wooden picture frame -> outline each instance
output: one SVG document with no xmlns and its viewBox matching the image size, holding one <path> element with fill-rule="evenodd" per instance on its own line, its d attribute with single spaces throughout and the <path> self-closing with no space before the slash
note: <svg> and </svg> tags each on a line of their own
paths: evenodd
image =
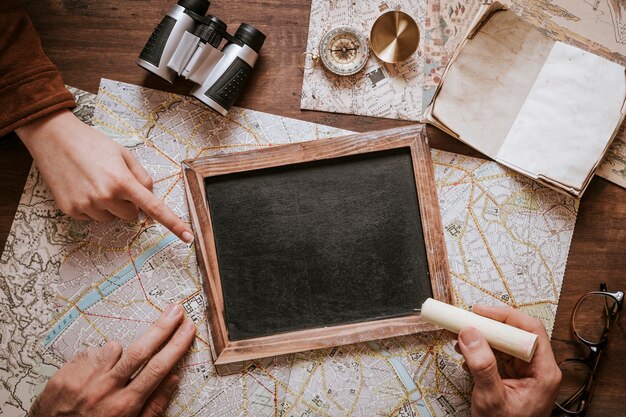
<svg viewBox="0 0 626 417">
<path fill-rule="evenodd" d="M 234 372 L 242 362 L 266 357 L 404 335 L 424 331 L 437 329 L 422 320 L 418 311 L 404 316 L 293 331 L 244 340 L 230 340 L 225 315 L 225 307 L 213 226 L 205 188 L 207 178 L 224 175 L 364 154 L 403 148 L 409 148 L 418 200 L 426 255 L 433 297 L 450 304 L 454 304 L 440 213 L 431 157 L 424 125 L 413 125 L 408 127 L 320 140 L 281 145 L 245 152 L 228 154 L 184 161 L 183 172 L 191 219 L 196 237 L 195 244 L 199 265 L 205 276 L 205 289 L 208 300 L 208 316 L 214 350 L 214 364 L 218 373 L 222 375 Z"/>
</svg>

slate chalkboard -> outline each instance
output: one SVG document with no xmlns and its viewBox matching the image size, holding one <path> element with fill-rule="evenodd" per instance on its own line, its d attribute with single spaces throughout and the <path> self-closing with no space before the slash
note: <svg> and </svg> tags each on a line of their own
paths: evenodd
<svg viewBox="0 0 626 417">
<path fill-rule="evenodd" d="M 226 324 L 230 341 L 244 340 L 291 331 L 395 317 L 412 314 L 432 292 L 410 148 L 402 147 L 357 155 L 208 177 L 204 179 L 206 196 L 211 218 L 223 295 Z"/>
<path fill-rule="evenodd" d="M 425 126 L 417 124 L 400 128 L 275 146 L 261 146 L 250 151 L 212 155 L 183 162 L 183 175 L 192 224 L 196 238 L 194 244 L 207 298 L 207 318 L 211 331 L 214 370 L 220 375 L 227 375 L 244 370 L 246 361 L 291 353 L 400 336 L 438 329 L 421 318 L 418 309 L 427 296 L 448 303 L 454 302 L 432 163 Z"/>
</svg>

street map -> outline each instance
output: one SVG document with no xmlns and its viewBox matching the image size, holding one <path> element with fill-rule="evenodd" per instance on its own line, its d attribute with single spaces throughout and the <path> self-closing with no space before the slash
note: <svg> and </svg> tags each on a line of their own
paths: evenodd
<svg viewBox="0 0 626 417">
<path fill-rule="evenodd" d="M 483 2 L 472 0 L 413 1 L 407 0 L 373 1 L 363 0 L 312 0 L 307 52 L 320 55 L 319 44 L 325 33 L 337 26 L 348 25 L 358 30 L 367 38 L 374 22 L 383 13 L 394 10 L 400 10 L 410 15 L 418 24 L 421 40 L 417 51 L 407 60 L 398 64 L 386 64 L 371 53 L 365 68 L 359 73 L 347 77 L 333 74 L 326 70 L 320 62 L 314 64 L 309 56 L 305 65 L 300 108 L 314 110 L 418 121 L 433 95 L 450 56 L 471 22 L 471 18 Z"/>
<path fill-rule="evenodd" d="M 182 383 L 167 414 L 175 416 L 418 416 L 469 415 L 471 380 L 461 367 L 462 359 L 453 349 L 453 341 L 441 331 L 302 353 L 252 362 L 241 373 L 226 377 L 216 376 L 211 362 L 211 343 L 206 318 L 206 301 L 193 247 L 181 242 L 161 226 L 144 217 L 135 222 L 96 223 L 71 220 L 57 209 L 35 166 L 28 178 L 0 264 L 0 415 L 25 415 L 32 401 L 56 369 L 80 351 L 116 339 L 127 345 L 146 329 L 169 302 L 178 302 L 199 328 L 192 349 L 180 365 Z M 553 323 L 578 208 L 577 201 L 541 186 L 493 162 L 433 150 L 435 174 L 456 301 L 462 308 L 477 303 L 514 305 L 542 319 L 549 331 Z M 89 95 L 79 92 L 79 116 L 89 119 L 89 109 L 94 107 L 93 124 L 132 151 L 155 180 L 154 192 L 184 219 L 189 219 L 181 177 L 182 159 L 335 136 L 347 131 L 234 107 L 226 118 L 215 114 L 194 99 L 103 79 L 95 105 Z"/>
</svg>

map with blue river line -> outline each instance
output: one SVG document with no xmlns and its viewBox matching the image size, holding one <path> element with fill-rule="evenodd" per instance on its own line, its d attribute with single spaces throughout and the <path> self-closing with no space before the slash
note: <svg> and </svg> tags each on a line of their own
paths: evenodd
<svg viewBox="0 0 626 417">
<path fill-rule="evenodd" d="M 462 359 L 454 350 L 454 341 L 440 331 L 306 352 L 247 363 L 243 372 L 226 377 L 217 376 L 213 367 L 210 331 L 206 318 L 206 301 L 193 245 L 186 245 L 153 220 L 142 215 L 137 221 L 106 223 L 73 221 L 58 210 L 36 167 L 32 167 L 0 265 L 0 380 L 0 409 L 8 415 L 25 415 L 32 401 L 49 377 L 66 361 L 83 350 L 116 340 L 127 346 L 152 323 L 169 303 L 178 302 L 198 329 L 192 348 L 176 370 L 183 378 L 167 414 L 173 416 L 299 417 L 372 416 L 408 417 L 469 416 L 472 381 L 462 367 Z M 462 308 L 477 303 L 514 306 L 542 319 L 549 331 L 553 323 L 578 208 L 577 201 L 543 187 L 491 161 L 432 150 L 433 163 L 455 300 Z M 348 133 L 338 129 L 234 107 L 226 118 L 212 112 L 191 98 L 104 79 L 97 98 L 73 89 L 79 100 L 78 115 L 129 149 L 154 179 L 154 193 L 185 220 L 189 220 L 181 173 L 181 160 L 335 136 Z"/>
</svg>

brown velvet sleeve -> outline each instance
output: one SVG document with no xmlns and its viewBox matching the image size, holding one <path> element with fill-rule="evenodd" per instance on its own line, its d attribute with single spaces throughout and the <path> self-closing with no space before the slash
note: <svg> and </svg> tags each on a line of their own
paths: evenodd
<svg viewBox="0 0 626 417">
<path fill-rule="evenodd" d="M 70 108 L 76 106 L 73 97 L 65 87 L 61 76 L 56 67 L 43 52 L 39 38 L 27 14 L 19 0 L 0 0 L 0 137 L 31 121 L 64 108 Z"/>
</svg>

